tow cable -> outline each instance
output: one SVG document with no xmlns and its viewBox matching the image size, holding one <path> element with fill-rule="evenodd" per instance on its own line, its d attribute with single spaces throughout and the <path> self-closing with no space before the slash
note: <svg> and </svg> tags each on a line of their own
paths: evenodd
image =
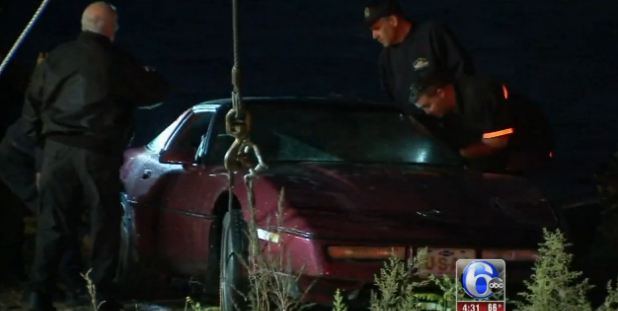
<svg viewBox="0 0 618 311">
<path fill-rule="evenodd" d="M 47 6 L 51 0 L 43 0 L 29 22 L 16 40 L 12 47 L 7 54 L 0 65 L 0 77 L 4 72 L 9 63 L 16 53 L 28 34 L 34 26 Z"/>
<path fill-rule="evenodd" d="M 253 181 L 259 172 L 266 170 L 267 166 L 262 159 L 258 146 L 250 140 L 251 120 L 250 113 L 244 109 L 240 89 L 240 77 L 241 75 L 239 57 L 238 22 L 238 0 L 233 0 L 232 11 L 233 35 L 233 51 L 234 62 L 231 73 L 231 80 L 233 88 L 231 95 L 232 107 L 226 115 L 226 133 L 235 139 L 226 153 L 224 159 L 224 165 L 227 171 L 228 179 L 228 213 L 232 213 L 234 194 L 234 175 L 236 171 L 243 170 L 249 171 L 244 176 L 244 180 L 247 190 L 248 203 L 251 216 L 248 229 L 250 235 L 257 235 L 255 219 Z M 257 245 L 250 245 L 250 256 L 256 254 L 257 250 Z M 252 156 L 256 158 L 258 162 L 254 167 Z"/>
</svg>

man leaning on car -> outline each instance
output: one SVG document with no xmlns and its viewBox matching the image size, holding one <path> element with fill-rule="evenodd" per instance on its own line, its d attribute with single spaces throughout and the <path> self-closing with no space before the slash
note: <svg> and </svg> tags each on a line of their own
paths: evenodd
<svg viewBox="0 0 618 311">
<path fill-rule="evenodd" d="M 92 272 L 90 276 L 97 290 L 97 304 L 104 301 L 100 310 L 117 310 L 121 307 L 115 300 L 112 280 L 115 276 L 121 213 L 118 197 L 120 186 L 118 172 L 122 159 L 122 153 L 128 142 L 133 130 L 133 108 L 147 106 L 161 101 L 167 93 L 168 87 L 158 74 L 140 65 L 128 54 L 117 48 L 113 43 L 118 26 L 116 8 L 106 2 L 94 2 L 85 9 L 81 18 L 82 31 L 76 40 L 61 45 L 49 53 L 48 57 L 35 71 L 26 94 L 23 117 L 29 129 L 29 134 L 43 145 L 43 160 L 40 179 L 40 209 L 36 239 L 35 256 L 32 269 L 30 306 L 34 310 L 54 310 L 50 293 L 54 283 L 53 276 L 66 241 L 76 234 L 77 218 L 81 215 L 80 206 L 86 206 L 90 214 L 91 235 L 93 243 L 91 257 Z"/>
<path fill-rule="evenodd" d="M 454 149 L 467 161 L 469 166 L 482 170 L 507 171 L 518 173 L 537 169 L 545 165 L 552 156 L 553 141 L 548 122 L 540 108 L 517 94 L 513 94 L 506 85 L 482 76 L 463 76 L 454 80 L 449 74 L 438 71 L 422 69 L 417 72 L 417 78 L 410 88 L 410 102 L 429 115 L 438 118 L 440 122 L 434 133 Z"/>
</svg>

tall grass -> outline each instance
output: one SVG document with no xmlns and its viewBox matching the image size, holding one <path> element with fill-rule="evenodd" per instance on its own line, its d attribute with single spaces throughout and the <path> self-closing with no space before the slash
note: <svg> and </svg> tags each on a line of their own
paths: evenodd
<svg viewBox="0 0 618 311">
<path fill-rule="evenodd" d="M 248 180 L 249 209 L 250 214 L 248 228 L 249 245 L 250 245 L 248 273 L 250 288 L 248 298 L 250 310 L 257 311 L 268 311 L 273 310 L 290 311 L 301 310 L 309 306 L 302 302 L 305 293 L 299 293 L 297 289 L 298 280 L 303 271 L 294 272 L 291 266 L 289 255 L 284 244 L 281 240 L 284 214 L 285 191 L 284 187 L 280 190 L 277 206 L 277 212 L 275 216 L 276 226 L 275 236 L 279 238 L 278 243 L 271 242 L 262 247 L 258 238 L 254 204 L 252 193 L 252 186 Z M 277 251 L 273 252 L 273 247 L 277 247 Z"/>
</svg>

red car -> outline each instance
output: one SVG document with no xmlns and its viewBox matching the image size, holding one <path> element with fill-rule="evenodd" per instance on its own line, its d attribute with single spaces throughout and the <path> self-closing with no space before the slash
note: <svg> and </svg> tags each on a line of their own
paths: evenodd
<svg viewBox="0 0 618 311">
<path fill-rule="evenodd" d="M 243 100 L 252 117 L 251 138 L 259 147 L 268 168 L 255 179 L 255 203 L 258 235 L 262 244 L 274 246 L 274 252 L 285 249 L 292 275 L 300 274 L 296 289 L 298 294 L 313 284 L 304 299 L 321 304 L 330 304 L 335 290 L 342 289 L 348 299 L 364 300 L 384 260 L 393 253 L 407 259 L 421 247 L 429 247 L 428 273 L 453 273 L 456 258 L 503 258 L 507 261 L 508 280 L 520 279 L 528 274 L 543 227 L 556 227 L 559 223 L 556 214 L 541 193 L 521 177 L 473 171 L 465 168 L 458 156 L 432 137 L 413 119 L 388 106 L 341 99 L 256 98 Z M 237 172 L 233 189 L 233 211 L 228 213 L 228 179 L 222 162 L 231 140 L 225 133 L 225 116 L 230 107 L 229 99 L 200 103 L 185 112 L 145 147 L 127 150 L 121 172 L 125 192 L 121 195 L 124 212 L 120 267 L 126 276 L 139 267 L 149 266 L 170 273 L 201 278 L 208 289 L 218 289 L 221 284 L 222 308 L 228 311 L 236 289 L 242 287 L 242 267 L 237 256 L 245 256 L 247 247 L 241 230 L 236 230 L 238 224 L 246 223 L 248 215 L 246 188 L 242 176 L 247 172 Z M 280 191 L 285 188 L 284 212 L 278 226 L 275 218 Z"/>
</svg>

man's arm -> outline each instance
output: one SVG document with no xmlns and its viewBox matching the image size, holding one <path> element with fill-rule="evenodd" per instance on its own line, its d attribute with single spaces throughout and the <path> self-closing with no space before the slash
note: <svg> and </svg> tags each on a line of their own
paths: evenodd
<svg viewBox="0 0 618 311">
<path fill-rule="evenodd" d="M 127 54 L 124 54 L 118 65 L 119 70 L 113 78 L 118 80 L 116 89 L 121 93 L 120 96 L 129 101 L 138 107 L 143 108 L 152 108 L 159 105 L 167 95 L 169 91 L 169 84 L 152 68 L 143 66 Z"/>
<path fill-rule="evenodd" d="M 503 91 L 507 87 L 488 79 L 477 79 L 476 93 L 476 97 L 479 102 L 475 103 L 476 107 L 469 108 L 475 108 L 475 114 L 477 122 L 477 126 L 482 130 L 480 140 L 460 149 L 460 155 L 470 159 L 490 156 L 500 152 L 506 148 L 509 144 L 510 138 L 515 132 L 513 117 L 509 108 L 508 95 Z"/>
<path fill-rule="evenodd" d="M 29 138 L 38 143 L 42 141 L 41 133 L 42 129 L 41 111 L 42 109 L 44 92 L 45 64 L 41 63 L 36 66 L 28 87 L 26 90 L 24 104 L 22 111 L 22 115 L 24 130 L 24 132 Z"/>
<path fill-rule="evenodd" d="M 484 138 L 480 141 L 476 143 L 471 144 L 460 149 L 459 152 L 462 157 L 469 159 L 473 159 L 485 157 L 493 155 L 498 153 L 507 147 L 509 140 L 509 136 L 508 135 L 492 138 Z"/>
</svg>

